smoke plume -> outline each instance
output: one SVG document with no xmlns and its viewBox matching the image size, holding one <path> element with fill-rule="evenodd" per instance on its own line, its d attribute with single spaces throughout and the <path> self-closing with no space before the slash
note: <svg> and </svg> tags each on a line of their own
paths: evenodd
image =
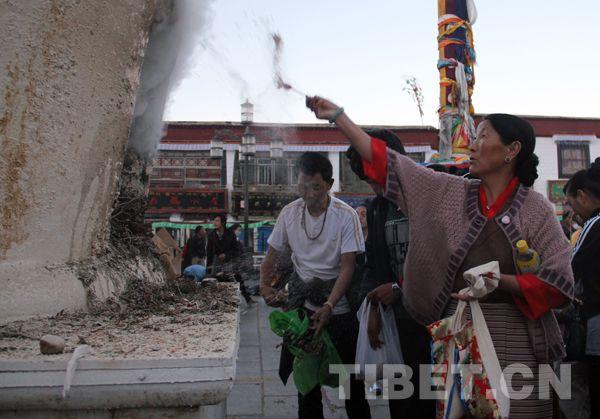
<svg viewBox="0 0 600 419">
<path fill-rule="evenodd" d="M 166 102 L 170 93 L 178 87 L 181 81 L 190 71 L 192 57 L 203 44 L 203 39 L 212 17 L 212 0 L 171 0 L 155 17 L 146 50 L 140 78 L 140 85 L 137 93 L 132 124 L 129 137 L 129 146 L 147 159 L 153 156 L 164 131 L 163 115 Z"/>
</svg>

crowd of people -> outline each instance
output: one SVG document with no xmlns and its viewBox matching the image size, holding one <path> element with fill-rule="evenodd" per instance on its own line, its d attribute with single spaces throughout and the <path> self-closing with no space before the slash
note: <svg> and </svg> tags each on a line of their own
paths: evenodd
<svg viewBox="0 0 600 419">
<path fill-rule="evenodd" d="M 513 376 L 512 387 L 519 389 L 528 386 L 533 389 L 527 397 L 510 397 L 510 418 L 550 418 L 556 414 L 558 401 L 540 396 L 540 365 L 555 365 L 566 357 L 586 365 L 591 417 L 600 417 L 600 386 L 594 376 L 600 371 L 600 216 L 600 157 L 589 168 L 574 175 L 565 186 L 566 199 L 581 223 L 581 233 L 571 247 L 549 201 L 531 188 L 537 176 L 534 132 L 529 122 L 508 114 L 489 114 L 478 126 L 477 135 L 470 147 L 469 173 L 463 177 L 418 165 L 406 156 L 400 139 L 387 130 L 366 132 L 352 122 L 343 109 L 323 97 L 307 98 L 307 106 L 320 118 L 335 124 L 350 142 L 347 158 L 353 171 L 372 187 L 376 197 L 355 210 L 329 193 L 333 183 L 331 162 L 318 153 L 307 152 L 299 159 L 298 199 L 284 207 L 268 240 L 269 247 L 260 271 L 260 293 L 267 304 L 287 310 L 302 307 L 316 333 L 325 328 L 344 363 L 354 364 L 359 329 L 356 302 L 365 298 L 372 303 L 368 324 L 368 341 L 373 349 L 387 344 L 381 340 L 380 306 L 393 310 L 404 363 L 411 367 L 415 392 L 409 397 L 388 400 L 392 418 L 435 417 L 443 406 L 420 395 L 419 365 L 431 364 L 430 324 L 453 315 L 461 301 L 478 300 L 501 368 L 513 364 L 526 365 L 533 374 Z M 464 274 L 495 260 L 500 271 L 494 278 L 497 287 L 483 297 L 473 297 Z M 370 418 L 363 381 L 352 374 L 346 409 L 349 418 Z M 317 385 L 309 394 L 299 394 L 299 418 L 323 418 L 321 390 Z M 287 299 L 281 300 L 276 280 L 279 261 L 283 253 L 291 255 L 293 270 L 287 285 Z M 517 243 L 523 239 L 540 259 L 535 271 L 523 271 L 517 263 Z M 284 339 L 279 373 L 285 382 L 291 371 L 293 359 Z M 584 327 L 583 340 L 574 343 L 574 325 Z M 576 310 L 575 316 L 563 316 L 563 312 Z M 580 356 L 570 354 L 572 348 L 579 348 Z M 472 315 L 467 305 L 466 316 Z"/>
</svg>

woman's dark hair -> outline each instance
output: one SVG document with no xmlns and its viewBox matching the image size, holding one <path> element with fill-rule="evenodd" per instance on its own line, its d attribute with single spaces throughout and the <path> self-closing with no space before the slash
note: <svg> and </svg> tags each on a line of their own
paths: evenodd
<svg viewBox="0 0 600 419">
<path fill-rule="evenodd" d="M 226 227 L 227 215 L 225 214 L 216 214 L 213 219 L 218 217 L 220 220 L 223 227 Z"/>
<path fill-rule="evenodd" d="M 329 159 L 318 152 L 305 152 L 300 157 L 297 164 L 301 173 L 312 176 L 317 174 L 321 174 L 323 180 L 329 183 L 333 182 L 333 168 Z"/>
<path fill-rule="evenodd" d="M 568 181 L 564 188 L 564 192 L 566 195 L 575 196 L 578 190 L 583 190 L 600 200 L 600 156 L 592 163 L 591 168 L 578 171 Z"/>
<path fill-rule="evenodd" d="M 488 115 L 483 119 L 490 122 L 495 131 L 500 135 L 503 144 L 508 145 L 515 141 L 521 142 L 521 149 L 516 159 L 515 175 L 517 176 L 520 182 L 526 186 L 532 186 L 535 180 L 538 176 L 537 169 L 539 162 L 538 158 L 534 151 L 536 143 L 536 138 L 534 130 L 530 123 L 523 119 L 514 115 L 497 113 Z"/>
<path fill-rule="evenodd" d="M 240 223 L 237 223 L 233 224 L 230 228 L 230 230 L 234 231 L 241 228 L 241 224 Z"/>
<path fill-rule="evenodd" d="M 400 139 L 392 131 L 385 129 L 374 129 L 365 131 L 370 137 L 379 139 L 385 142 L 387 147 L 405 156 L 406 152 Z M 351 170 L 362 180 L 366 180 L 367 178 L 364 173 L 362 162 L 362 158 L 355 148 L 351 146 L 346 152 L 346 156 L 349 160 Z"/>
</svg>

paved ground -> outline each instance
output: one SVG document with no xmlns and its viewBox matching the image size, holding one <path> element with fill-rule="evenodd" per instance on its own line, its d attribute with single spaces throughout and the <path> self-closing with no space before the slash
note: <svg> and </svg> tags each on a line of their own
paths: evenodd
<svg viewBox="0 0 600 419">
<path fill-rule="evenodd" d="M 251 418 L 292 418 L 297 417 L 297 392 L 290 377 L 287 387 L 283 385 L 278 376 L 278 369 L 280 349 L 276 347 L 282 340 L 271 331 L 268 324 L 268 315 L 272 309 L 264 304 L 259 297 L 254 297 L 258 303 L 249 308 L 244 305 L 242 309 L 240 329 L 241 340 L 238 354 L 236 380 L 227 402 L 227 410 L 228 418 L 234 419 Z M 338 400 L 338 389 L 327 389 L 324 404 L 325 418 L 347 418 L 342 400 Z M 389 418 L 387 402 L 380 400 L 370 400 L 372 414 L 373 418 Z"/>
</svg>

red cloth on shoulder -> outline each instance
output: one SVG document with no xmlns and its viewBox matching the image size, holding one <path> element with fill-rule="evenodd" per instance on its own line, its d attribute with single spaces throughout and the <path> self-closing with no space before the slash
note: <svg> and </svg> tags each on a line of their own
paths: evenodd
<svg viewBox="0 0 600 419">
<path fill-rule="evenodd" d="M 387 176 L 387 147 L 386 142 L 375 138 L 371 138 L 371 144 L 372 160 L 370 162 L 362 158 L 363 170 L 366 176 L 378 184 L 385 187 Z"/>
<path fill-rule="evenodd" d="M 481 206 L 482 214 L 488 218 L 493 218 L 499 213 L 506 203 L 508 199 L 512 196 L 518 185 L 519 181 L 517 177 L 514 177 L 510 182 L 502 193 L 498 197 L 494 203 L 490 206 L 487 205 L 487 197 L 483 188 L 483 184 L 480 185 L 479 192 L 479 197 Z"/>
<path fill-rule="evenodd" d="M 522 313 L 530 320 L 535 320 L 550 310 L 561 306 L 567 302 L 567 298 L 559 291 L 555 288 L 541 280 L 533 274 L 516 275 L 523 297 L 518 296 L 514 296 L 515 303 Z"/>
</svg>

